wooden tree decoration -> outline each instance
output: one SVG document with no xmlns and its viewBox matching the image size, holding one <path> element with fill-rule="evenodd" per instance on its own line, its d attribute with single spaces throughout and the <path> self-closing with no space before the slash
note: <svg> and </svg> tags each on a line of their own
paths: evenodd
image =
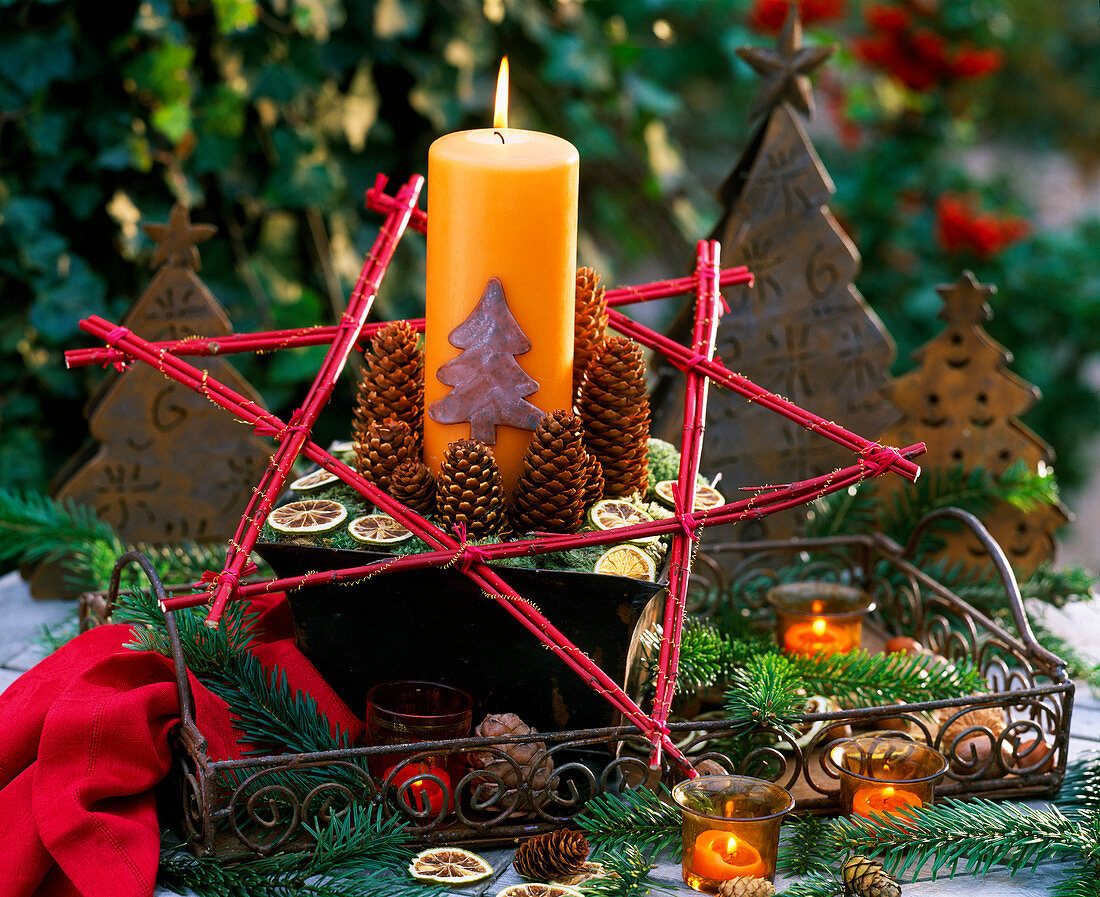
<svg viewBox="0 0 1100 897">
<path fill-rule="evenodd" d="M 232 535 L 251 494 L 251 486 L 266 464 L 270 451 L 263 441 L 239 427 L 206 399 L 144 364 L 110 375 L 91 403 L 88 426 L 99 447 L 91 459 L 81 464 L 56 490 L 57 497 L 88 504 L 127 541 L 168 542 L 186 538 L 221 542 Z M 232 328 L 224 310 L 195 273 L 200 266 L 197 244 L 210 238 L 216 229 L 209 225 L 191 225 L 187 208 L 177 203 L 167 224 L 146 224 L 145 231 L 158 244 L 151 264 L 158 269 L 151 283 L 128 311 L 123 326 L 152 340 L 181 340 L 201 334 L 228 334 Z M 209 359 L 205 366 L 208 373 L 259 403 L 259 396 L 225 360 Z M 188 451 L 187 445 L 202 446 L 202 451 Z"/>
<path fill-rule="evenodd" d="M 995 286 L 979 284 L 968 270 L 954 283 L 936 287 L 944 303 L 939 316 L 947 325 L 943 332 L 913 353 L 920 367 L 898 378 L 892 385 L 892 398 L 905 416 L 884 435 L 885 440 L 916 435 L 928 445 L 927 466 L 931 469 L 961 466 L 967 470 L 981 467 L 997 475 L 1021 459 L 1031 471 L 1052 462 L 1053 449 L 1016 418 L 1039 400 L 1039 390 L 1006 369 L 1012 354 L 988 336 L 981 324 L 992 316 L 987 300 L 995 291 Z M 999 503 L 982 521 L 1005 551 L 1018 576 L 1025 577 L 1054 556 L 1053 532 L 1070 520 L 1063 505 L 1043 505 L 1027 513 L 1005 503 Z M 949 537 L 948 556 L 973 568 L 985 567 L 990 559 L 974 537 L 961 535 Z"/>
<path fill-rule="evenodd" d="M 437 422 L 445 424 L 470 423 L 472 438 L 490 445 L 496 444 L 496 426 L 503 425 L 534 431 L 542 420 L 543 412 L 524 398 L 538 391 L 538 383 L 524 372 L 514 357 L 530 351 L 531 344 L 509 309 L 500 280 L 494 277 L 489 280 L 477 305 L 465 321 L 450 333 L 448 342 L 464 351 L 438 368 L 437 377 L 443 383 L 454 388 L 447 396 L 431 404 L 427 413 Z"/>
<path fill-rule="evenodd" d="M 858 272 L 858 253 L 826 207 L 835 190 L 799 118 L 812 116 L 813 100 L 808 75 L 831 55 L 833 47 L 802 47 L 798 5 L 793 3 L 776 48 L 742 48 L 738 53 L 762 78 L 761 90 L 749 117 L 764 116 L 759 129 L 719 193 L 727 212 L 710 236 L 722 243 L 722 266 L 747 265 L 755 276 L 755 289 L 745 285 L 728 294 L 730 309 L 719 326 L 718 351 L 726 367 L 744 373 L 765 389 L 861 432 L 879 433 L 898 416 L 884 392 L 895 347 L 881 324 L 851 283 Z M 736 395 L 721 391 L 708 404 L 707 427 L 711 435 L 703 449 L 702 470 L 710 475 L 721 472 L 728 491 L 742 485 L 776 484 L 823 474 L 845 463 L 844 449 L 824 442 L 810 430 L 780 416 L 761 416 Z M 805 515 L 801 508 L 742 529 L 747 537 L 791 535 Z M 716 529 L 711 536 L 730 538 Z M 675 431 L 661 427 L 667 438 Z M 671 425 L 678 415 L 666 416 Z"/>
</svg>

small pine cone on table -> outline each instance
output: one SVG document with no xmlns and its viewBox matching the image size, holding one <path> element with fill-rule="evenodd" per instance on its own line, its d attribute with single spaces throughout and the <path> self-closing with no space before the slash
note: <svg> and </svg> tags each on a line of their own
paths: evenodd
<svg viewBox="0 0 1100 897">
<path fill-rule="evenodd" d="M 418 440 L 411 427 L 405 421 L 388 418 L 382 421 L 372 421 L 367 427 L 362 438 L 355 441 L 356 465 L 358 472 L 384 491 L 389 491 L 393 473 L 402 464 L 411 459 L 415 459 L 418 452 Z"/>
<path fill-rule="evenodd" d="M 646 368 L 641 346 L 632 340 L 622 337 L 609 337 L 604 340 L 588 369 L 578 404 L 585 430 L 585 444 L 601 464 L 604 482 L 604 494 L 611 497 L 628 496 L 636 492 L 644 492 L 647 485 L 650 412 L 647 395 Z"/>
<path fill-rule="evenodd" d="M 718 889 L 719 897 L 773 897 L 776 893 L 775 887 L 765 879 L 756 877 L 738 877 L 720 883 Z"/>
<path fill-rule="evenodd" d="M 533 434 L 523 459 L 521 474 L 513 493 L 511 515 L 513 525 L 517 532 L 538 531 L 561 533 L 575 532 L 583 522 L 585 507 L 585 488 L 588 477 L 588 454 L 583 443 L 583 431 L 579 417 L 569 411 L 556 411 L 545 415 Z"/>
<path fill-rule="evenodd" d="M 393 497 L 421 515 L 427 515 L 434 512 L 436 505 L 436 483 L 434 474 L 423 462 L 413 459 L 404 462 L 395 469 L 392 475 L 390 485 L 390 493 Z"/>
<path fill-rule="evenodd" d="M 568 829 L 563 829 L 534 836 L 522 844 L 516 852 L 513 863 L 515 870 L 524 878 L 544 882 L 554 878 L 575 873 L 583 866 L 590 852 L 588 841 L 582 832 Z"/>
<path fill-rule="evenodd" d="M 477 539 L 500 533 L 508 526 L 503 485 L 494 456 L 486 444 L 475 439 L 463 439 L 447 445 L 436 482 L 437 492 L 437 512 L 450 528 L 460 523 L 464 524 L 468 538 Z"/>
<path fill-rule="evenodd" d="M 575 301 L 574 363 L 573 374 L 574 396 L 578 394 L 586 371 L 599 345 L 604 339 L 608 322 L 607 306 L 604 297 L 605 288 L 600 284 L 600 276 L 591 267 L 581 267 L 576 274 Z"/>
<path fill-rule="evenodd" d="M 369 349 L 364 352 L 364 372 L 357 393 L 353 424 L 355 439 L 362 440 L 370 423 L 390 418 L 404 421 L 411 427 L 419 443 L 421 436 L 424 396 L 423 354 L 419 346 L 419 337 L 407 321 L 393 321 L 382 328 L 371 338 Z"/>
<path fill-rule="evenodd" d="M 497 780 L 503 784 L 503 791 L 490 805 L 496 808 L 510 807 L 515 802 L 514 813 L 525 814 L 546 800 L 545 790 L 549 777 L 553 771 L 553 764 L 544 741 L 504 742 L 491 746 L 496 750 L 474 750 L 468 755 L 470 766 L 476 770 L 481 770 L 493 777 L 482 780 L 491 795 L 498 786 Z M 487 715 L 473 730 L 476 737 L 523 736 L 538 735 L 537 730 L 528 726 L 514 713 Z M 515 800 L 516 791 L 525 784 L 531 792 L 520 801 Z M 482 793 L 479 798 L 489 799 L 488 795 Z"/>
<path fill-rule="evenodd" d="M 897 881 L 885 872 L 881 863 L 861 855 L 853 855 L 842 864 L 841 877 L 847 892 L 858 897 L 901 897 L 901 888 Z"/>
</svg>

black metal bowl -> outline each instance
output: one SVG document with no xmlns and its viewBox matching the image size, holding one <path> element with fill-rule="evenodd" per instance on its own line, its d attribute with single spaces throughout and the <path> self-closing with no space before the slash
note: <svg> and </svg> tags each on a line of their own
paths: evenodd
<svg viewBox="0 0 1100 897">
<path fill-rule="evenodd" d="M 474 698 L 474 723 L 488 713 L 512 712 L 542 731 L 613 726 L 619 721 L 611 706 L 509 614 L 456 569 L 428 568 L 377 575 L 355 585 L 322 585 L 289 592 L 298 646 L 353 711 L 363 714 L 367 689 L 380 682 L 401 679 L 435 680 L 467 690 Z M 533 603 L 554 625 L 619 683 L 624 685 L 637 640 L 658 609 L 665 584 L 600 574 L 494 566 L 508 585 Z M 390 557 L 376 552 L 263 541 L 255 549 L 282 578 L 312 571 L 359 566 Z"/>
</svg>

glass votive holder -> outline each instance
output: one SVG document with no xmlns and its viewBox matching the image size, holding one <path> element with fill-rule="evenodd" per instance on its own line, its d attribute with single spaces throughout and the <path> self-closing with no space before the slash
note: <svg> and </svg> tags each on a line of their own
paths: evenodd
<svg viewBox="0 0 1100 897">
<path fill-rule="evenodd" d="M 366 739 L 369 746 L 393 745 L 438 741 L 468 737 L 471 733 L 473 700 L 467 692 L 444 684 L 412 680 L 401 680 L 374 685 L 366 695 Z M 436 815 L 453 808 L 453 790 L 466 771 L 466 754 L 441 752 L 411 755 L 398 753 L 370 755 L 368 762 L 371 773 L 394 788 L 409 809 L 420 815 Z"/>
<path fill-rule="evenodd" d="M 784 816 L 794 808 L 795 801 L 783 787 L 760 779 L 729 775 L 705 775 L 676 784 L 671 795 L 682 811 L 682 878 L 692 889 L 716 893 L 721 882 L 741 877 L 774 879 L 777 857 L 780 825 Z"/>
<path fill-rule="evenodd" d="M 835 746 L 830 753 L 830 759 L 839 772 L 839 795 L 841 810 L 846 816 L 903 816 L 910 811 L 934 804 L 935 788 L 947 769 L 947 762 L 939 752 L 929 746 L 886 735 L 869 734 L 846 740 Z"/>
<path fill-rule="evenodd" d="M 868 593 L 860 589 L 840 584 L 817 582 L 796 582 L 775 586 L 767 592 L 766 599 L 776 613 L 776 635 L 779 646 L 784 653 L 804 655 L 846 653 L 860 648 L 863 617 L 875 607 Z"/>
</svg>

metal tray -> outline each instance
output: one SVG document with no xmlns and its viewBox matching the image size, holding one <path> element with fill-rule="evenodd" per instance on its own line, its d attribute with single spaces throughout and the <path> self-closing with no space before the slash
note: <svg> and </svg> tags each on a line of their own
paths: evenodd
<svg viewBox="0 0 1100 897">
<path fill-rule="evenodd" d="M 693 590 L 694 610 L 704 614 L 732 595 L 751 602 L 776 580 L 776 571 L 794 559 L 802 564 L 802 579 L 828 577 L 857 584 L 874 595 L 878 608 L 872 621 L 883 635 L 909 634 L 951 661 L 972 660 L 990 685 L 987 693 L 974 697 L 803 716 L 802 724 L 827 723 L 805 748 L 775 732 L 760 731 L 772 741 L 735 765 L 721 749 L 721 739 L 732 729 L 728 719 L 674 722 L 669 725 L 695 763 L 711 759 L 727 770 L 765 776 L 793 791 L 799 811 L 824 812 L 837 808 L 836 774 L 824 760 L 834 726 L 881 727 L 889 721 L 904 721 L 908 737 L 934 745 L 952 762 L 938 793 L 945 796 L 1027 797 L 1054 793 L 1064 779 L 1074 687 L 1061 660 L 1038 644 L 1027 621 L 1016 581 L 1001 549 L 973 516 L 948 508 L 923 519 L 906 547 L 880 535 L 720 545 L 697 559 Z M 632 725 L 544 732 L 533 738 L 473 739 L 405 746 L 406 766 L 431 753 L 466 753 L 475 748 L 495 753 L 520 779 L 517 787 L 504 776 L 472 771 L 454 785 L 454 813 L 410 809 L 407 799 L 411 782 L 395 786 L 401 767 L 381 782 L 366 772 L 369 755 L 395 749 L 365 747 L 303 755 L 272 755 L 237 761 L 212 761 L 193 718 L 193 706 L 173 615 L 166 615 L 183 711 L 175 756 L 175 822 L 197 853 L 227 857 L 242 852 L 266 854 L 306 844 L 302 822 L 339 812 L 354 802 L 372 803 L 404 818 L 418 838 L 429 843 L 500 844 L 566 824 L 596 794 L 677 780 L 677 770 L 647 768 L 647 741 Z M 1010 633 L 912 564 L 911 555 L 922 530 L 947 516 L 972 529 L 998 570 L 1019 637 Z M 554 771 L 541 789 L 492 742 L 543 742 Z M 980 725 L 951 726 L 976 707 L 999 708 L 1009 723 L 1001 733 Z M 159 598 L 165 590 L 145 557 L 124 554 L 112 581 L 109 602 L 117 592 L 119 568 L 129 562 L 141 564 Z M 1041 739 L 1050 749 L 1042 758 L 1025 748 L 1031 739 Z M 287 772 L 308 773 L 300 789 L 286 785 Z M 970 735 L 989 745 L 985 760 L 979 758 Z M 944 707 L 948 716 L 933 725 L 930 714 Z"/>
</svg>

